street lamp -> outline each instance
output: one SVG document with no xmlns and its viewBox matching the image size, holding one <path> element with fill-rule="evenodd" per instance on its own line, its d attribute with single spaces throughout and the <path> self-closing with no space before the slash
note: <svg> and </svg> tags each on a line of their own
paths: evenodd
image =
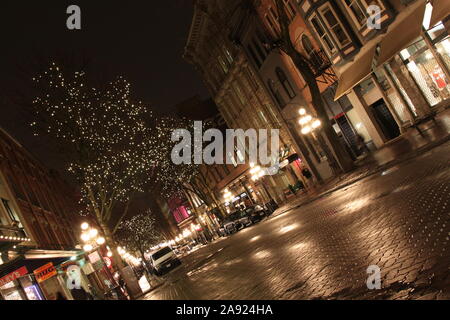
<svg viewBox="0 0 450 320">
<path fill-rule="evenodd" d="M 259 166 L 254 166 L 250 171 L 251 176 L 252 174 L 252 180 L 255 181 L 259 180 L 259 179 L 265 175 L 264 170 Z"/>
<path fill-rule="evenodd" d="M 305 135 L 310 133 L 321 126 L 321 121 L 318 119 L 308 114 L 304 108 L 300 108 L 302 109 L 299 109 L 299 113 L 302 117 L 299 119 L 299 123 L 302 128 L 301 133 Z"/>
<path fill-rule="evenodd" d="M 87 252 L 93 251 L 94 247 L 103 245 L 106 241 L 104 237 L 100 236 L 98 236 L 99 234 L 98 230 L 95 228 L 90 228 L 89 223 L 85 222 L 81 224 L 81 228 L 82 232 L 80 237 L 83 242 L 84 242 L 83 250 Z"/>
</svg>

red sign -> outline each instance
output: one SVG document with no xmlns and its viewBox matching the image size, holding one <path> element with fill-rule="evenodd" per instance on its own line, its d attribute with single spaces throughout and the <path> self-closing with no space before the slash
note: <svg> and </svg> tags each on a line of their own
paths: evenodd
<svg viewBox="0 0 450 320">
<path fill-rule="evenodd" d="M 36 280 L 40 283 L 56 275 L 57 275 L 57 271 L 52 262 L 49 263 L 33 271 L 36 277 Z"/>
<path fill-rule="evenodd" d="M 103 259 L 107 267 L 110 268 L 112 267 L 112 262 L 110 258 L 108 257 L 103 257 Z"/>
<path fill-rule="evenodd" d="M 21 277 L 26 275 L 28 272 L 28 271 L 25 266 L 1 278 L 0 279 L 0 287 Z"/>
</svg>

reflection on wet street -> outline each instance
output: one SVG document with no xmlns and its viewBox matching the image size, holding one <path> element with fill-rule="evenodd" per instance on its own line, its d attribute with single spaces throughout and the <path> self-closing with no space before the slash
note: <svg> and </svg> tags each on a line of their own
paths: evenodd
<svg viewBox="0 0 450 320">
<path fill-rule="evenodd" d="M 449 298 L 450 274 L 449 270 L 450 192 L 449 148 L 448 144 L 407 163 L 362 180 L 353 185 L 276 217 L 269 218 L 230 237 L 221 239 L 183 258 L 183 265 L 165 276 L 165 284 L 146 295 L 145 299 L 354 299 L 376 298 L 386 299 Z M 368 277 L 367 268 L 371 265 L 377 265 L 381 270 L 382 289 L 378 290 L 368 290 L 366 283 Z"/>
</svg>

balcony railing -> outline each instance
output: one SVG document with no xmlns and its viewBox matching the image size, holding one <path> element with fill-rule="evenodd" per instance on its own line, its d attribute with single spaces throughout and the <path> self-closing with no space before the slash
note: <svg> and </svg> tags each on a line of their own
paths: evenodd
<svg viewBox="0 0 450 320">
<path fill-rule="evenodd" d="M 318 77 L 324 74 L 332 65 L 331 61 L 323 50 L 314 50 L 314 51 L 310 53 L 310 60 L 309 58 L 310 65 L 313 70 L 316 77 Z"/>
</svg>

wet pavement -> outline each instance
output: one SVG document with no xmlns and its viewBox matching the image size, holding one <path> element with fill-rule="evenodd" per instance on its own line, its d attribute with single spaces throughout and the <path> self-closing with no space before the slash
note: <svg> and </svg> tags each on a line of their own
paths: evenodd
<svg viewBox="0 0 450 320">
<path fill-rule="evenodd" d="M 200 249 L 184 258 L 182 266 L 165 276 L 165 284 L 146 295 L 146 299 L 450 299 L 450 253 L 449 249 L 450 225 L 450 143 L 446 143 L 424 154 L 366 178 L 302 206 L 287 211 Z M 377 265 L 381 271 L 381 289 L 369 290 L 366 284 L 368 278 L 367 267 Z"/>
</svg>

